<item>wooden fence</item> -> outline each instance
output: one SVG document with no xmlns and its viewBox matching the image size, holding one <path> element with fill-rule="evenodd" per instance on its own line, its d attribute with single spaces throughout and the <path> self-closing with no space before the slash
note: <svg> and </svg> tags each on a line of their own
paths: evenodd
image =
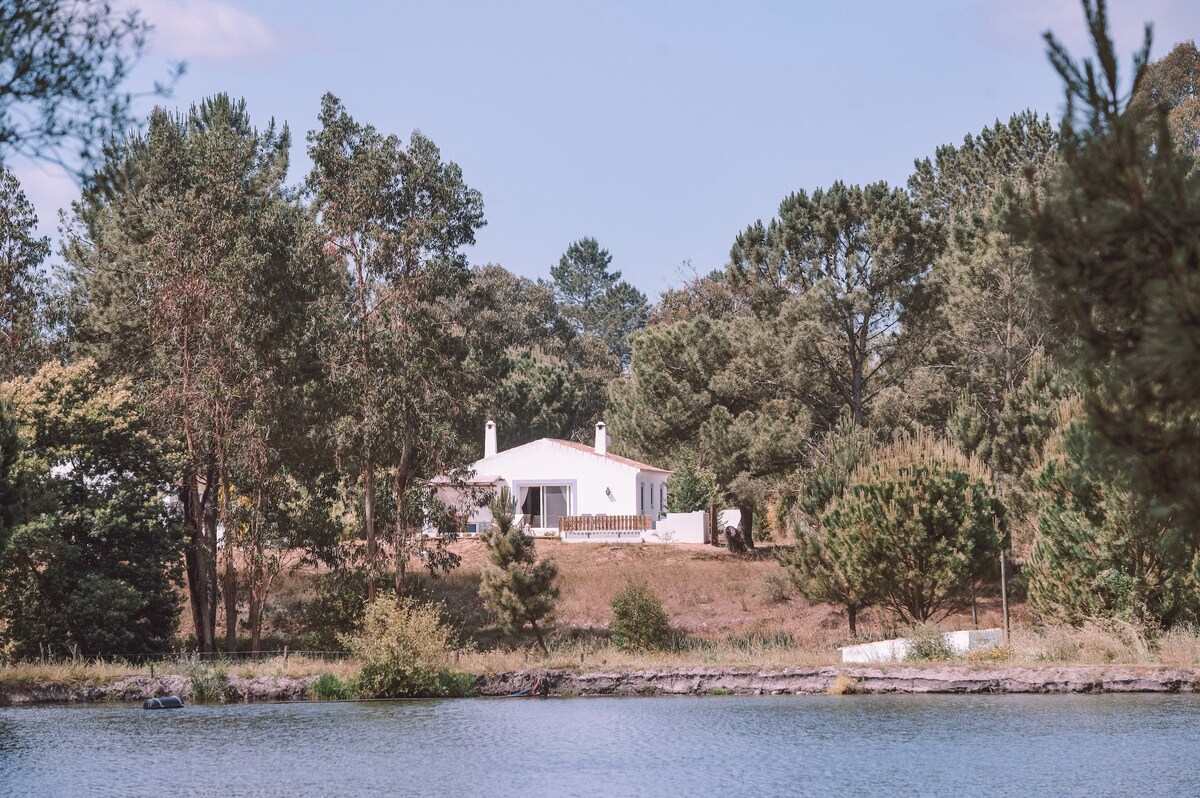
<svg viewBox="0 0 1200 798">
<path fill-rule="evenodd" d="M 561 516 L 559 520 L 559 529 L 563 532 L 604 532 L 627 531 L 642 531 L 654 529 L 654 517 L 649 515 L 601 515 L 599 516 Z"/>
</svg>

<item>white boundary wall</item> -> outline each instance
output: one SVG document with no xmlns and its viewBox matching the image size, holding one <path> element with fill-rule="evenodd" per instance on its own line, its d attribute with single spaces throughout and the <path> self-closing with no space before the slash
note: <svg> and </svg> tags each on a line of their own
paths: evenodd
<svg viewBox="0 0 1200 798">
<path fill-rule="evenodd" d="M 903 661 L 912 649 L 912 640 L 904 638 L 894 639 L 850 646 L 840 648 L 843 663 L 864 664 L 894 662 Z M 1003 631 L 998 628 L 979 630 L 964 630 L 946 633 L 942 636 L 948 648 L 957 656 L 962 656 L 970 651 L 1000 645 L 1003 639 Z"/>
</svg>

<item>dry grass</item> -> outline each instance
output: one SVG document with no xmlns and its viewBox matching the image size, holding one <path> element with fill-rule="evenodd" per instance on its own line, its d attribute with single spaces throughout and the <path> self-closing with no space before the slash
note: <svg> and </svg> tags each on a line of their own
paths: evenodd
<svg viewBox="0 0 1200 798">
<path fill-rule="evenodd" d="M 344 678 L 354 675 L 358 669 L 357 663 L 351 660 L 328 660 L 291 655 L 286 660 L 281 656 L 257 661 L 234 662 L 222 660 L 198 661 L 185 658 L 163 660 L 154 664 L 153 671 L 154 675 L 190 675 L 198 667 L 220 668 L 230 675 L 248 678 L 276 676 L 297 678 L 328 673 Z M 151 675 L 151 666 L 98 660 L 75 662 L 18 663 L 0 666 L 0 687 L 7 686 L 13 687 L 47 683 L 78 685 L 105 684 L 124 677 Z"/>
<path fill-rule="evenodd" d="M 1128 625 L 1090 623 L 1078 628 L 1057 626 L 1013 630 L 1011 642 L 1014 660 L 1021 662 L 1051 662 L 1096 664 L 1146 662 L 1151 660 L 1150 649 L 1140 632 Z"/>
<path fill-rule="evenodd" d="M 826 647 L 812 648 L 795 645 L 785 641 L 774 645 L 766 641 L 729 639 L 674 651 L 656 652 L 623 652 L 605 644 L 597 646 L 569 645 L 552 646 L 548 656 L 530 649 L 463 652 L 456 667 L 472 672 L 492 673 L 533 668 L 575 669 L 582 670 L 642 670 L 705 667 L 745 667 L 779 669 L 794 667 L 816 667 L 836 664 L 839 660 L 837 649 Z"/>
<path fill-rule="evenodd" d="M 45 683 L 56 683 L 76 685 L 101 684 L 123 677 L 133 675 L 150 675 L 149 667 L 134 666 L 125 663 L 90 660 L 75 663 L 71 662 L 21 663 L 0 665 L 0 685 L 17 686 Z"/>
</svg>

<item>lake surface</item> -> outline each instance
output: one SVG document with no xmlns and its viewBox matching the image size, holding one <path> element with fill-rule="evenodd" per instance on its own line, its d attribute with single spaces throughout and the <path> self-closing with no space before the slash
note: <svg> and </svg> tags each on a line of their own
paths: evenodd
<svg viewBox="0 0 1200 798">
<path fill-rule="evenodd" d="M 0 709 L 0 796 L 397 796 L 743 795 L 952 796 L 1200 796 L 1200 696 L 809 696 L 771 697 L 528 699 L 191 706 L 181 710 L 152 711 L 121 705 Z"/>
</svg>

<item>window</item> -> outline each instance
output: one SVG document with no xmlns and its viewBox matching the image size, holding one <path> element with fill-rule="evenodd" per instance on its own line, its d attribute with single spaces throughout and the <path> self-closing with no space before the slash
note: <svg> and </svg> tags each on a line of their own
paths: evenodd
<svg viewBox="0 0 1200 798">
<path fill-rule="evenodd" d="M 659 505 L 660 511 L 665 511 L 665 485 L 660 483 L 660 491 L 659 496 L 660 500 Z"/>
<path fill-rule="evenodd" d="M 639 514 L 644 514 L 646 509 L 646 482 L 640 482 L 639 503 L 639 508 L 638 510 Z"/>
</svg>

